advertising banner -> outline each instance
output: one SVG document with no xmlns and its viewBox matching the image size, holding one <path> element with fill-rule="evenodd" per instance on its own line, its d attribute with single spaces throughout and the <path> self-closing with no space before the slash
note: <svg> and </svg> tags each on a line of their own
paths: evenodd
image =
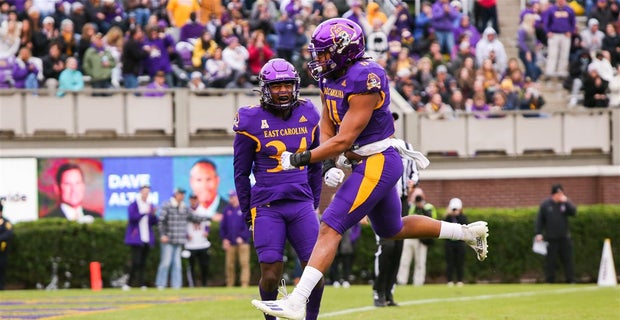
<svg viewBox="0 0 620 320">
<path fill-rule="evenodd" d="M 36 166 L 38 161 L 34 158 L 0 158 L 0 200 L 4 204 L 3 216 L 14 223 L 22 221 L 30 221 L 37 220 L 38 216 L 37 210 L 38 206 L 37 189 L 37 174 Z"/>
<path fill-rule="evenodd" d="M 173 189 L 172 157 L 141 157 L 139 158 L 107 158 L 103 160 L 104 167 L 105 187 L 105 220 L 127 220 L 127 208 L 136 198 L 139 193 L 140 187 L 144 185 L 149 185 L 151 189 L 150 199 L 155 206 L 159 208 L 161 203 L 167 200 Z"/>
<path fill-rule="evenodd" d="M 215 212 L 222 212 L 223 207 L 228 204 L 228 195 L 230 191 L 234 190 L 234 181 L 233 158 L 231 155 L 218 155 L 216 156 L 194 157 L 176 157 L 173 159 L 174 183 L 174 187 L 180 187 L 187 190 L 188 196 L 192 194 L 196 196 L 199 203 L 198 212 L 211 216 Z"/>
<path fill-rule="evenodd" d="M 127 220 L 127 207 L 135 200 L 141 186 L 148 184 L 151 188 L 151 199 L 157 208 L 172 196 L 174 188 L 182 188 L 187 191 L 185 201 L 189 204 L 189 195 L 195 195 L 199 203 L 198 212 L 210 214 L 221 212 L 224 206 L 228 204 L 228 195 L 234 188 L 233 155 L 215 155 L 211 156 L 135 157 L 89 158 L 28 158 L 0 159 L 0 196 L 5 206 L 5 216 L 14 222 L 35 220 L 48 217 L 65 218 L 72 221 L 87 222 L 100 218 L 107 220 Z"/>
<path fill-rule="evenodd" d="M 103 217 L 104 207 L 103 174 L 102 160 L 95 158 L 50 158 L 38 160 L 39 218 L 57 217 L 75 221 L 89 220 Z"/>
</svg>

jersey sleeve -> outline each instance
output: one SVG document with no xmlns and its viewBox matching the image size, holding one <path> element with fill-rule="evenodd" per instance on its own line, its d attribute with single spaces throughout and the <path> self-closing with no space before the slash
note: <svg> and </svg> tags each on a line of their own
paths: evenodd
<svg viewBox="0 0 620 320">
<path fill-rule="evenodd" d="M 260 107 L 258 106 L 245 106 L 240 108 L 235 115 L 233 121 L 233 130 L 237 133 L 242 132 L 246 132 L 250 134 L 254 133 L 252 120 L 256 115 Z"/>
<path fill-rule="evenodd" d="M 385 71 L 377 64 L 371 61 L 361 61 L 356 66 L 353 72 L 349 72 L 350 75 L 348 81 L 352 85 L 349 94 L 380 93 L 387 82 Z"/>
</svg>

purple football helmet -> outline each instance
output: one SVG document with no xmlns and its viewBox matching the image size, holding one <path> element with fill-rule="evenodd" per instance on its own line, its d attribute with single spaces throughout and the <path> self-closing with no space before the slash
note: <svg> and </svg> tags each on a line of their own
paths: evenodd
<svg viewBox="0 0 620 320">
<path fill-rule="evenodd" d="M 299 94 L 300 82 L 300 78 L 294 66 L 285 60 L 280 58 L 276 58 L 268 61 L 262 68 L 258 77 L 261 96 L 260 103 L 275 110 L 287 110 L 297 103 Z M 277 83 L 282 83 L 287 82 L 293 83 L 293 89 L 289 92 L 280 92 L 277 97 L 272 96 L 270 85 Z M 282 101 L 275 101 L 276 98 Z"/>
<path fill-rule="evenodd" d="M 364 35 L 361 27 L 356 23 L 348 19 L 342 18 L 335 18 L 324 21 L 317 26 L 311 38 L 308 49 L 312 55 L 312 60 L 307 64 L 315 80 L 326 76 L 336 70 L 342 69 L 352 62 L 364 56 L 365 52 L 365 44 Z M 322 53 L 328 53 L 330 58 L 323 61 L 319 61 L 319 55 Z"/>
</svg>

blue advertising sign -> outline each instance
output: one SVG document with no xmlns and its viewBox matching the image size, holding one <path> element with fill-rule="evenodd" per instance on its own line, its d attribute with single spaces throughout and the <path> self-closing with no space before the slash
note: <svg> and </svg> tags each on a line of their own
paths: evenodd
<svg viewBox="0 0 620 320">
<path fill-rule="evenodd" d="M 105 220 L 127 220 L 127 208 L 130 203 L 134 201 L 139 193 L 140 187 L 144 185 L 151 185 L 151 199 L 154 205 L 158 207 L 169 198 L 174 188 L 174 173 L 172 170 L 172 157 L 128 157 L 126 158 L 107 158 L 103 159 L 105 194 Z"/>
</svg>

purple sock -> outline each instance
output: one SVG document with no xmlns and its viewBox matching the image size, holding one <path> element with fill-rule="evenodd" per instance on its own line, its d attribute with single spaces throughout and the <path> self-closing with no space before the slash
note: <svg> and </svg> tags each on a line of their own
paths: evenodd
<svg viewBox="0 0 620 320">
<path fill-rule="evenodd" d="M 315 320 L 318 318 L 321 301 L 324 289 L 323 283 L 319 283 L 312 291 L 309 297 L 307 305 L 306 316 L 305 320 Z"/>
<path fill-rule="evenodd" d="M 264 291 L 259 285 L 259 290 L 261 298 L 261 300 L 266 301 L 276 300 L 278 294 L 278 290 L 276 289 L 275 291 L 269 292 Z M 271 316 L 264 314 L 265 320 L 275 320 L 277 319 L 273 316 Z"/>
</svg>

